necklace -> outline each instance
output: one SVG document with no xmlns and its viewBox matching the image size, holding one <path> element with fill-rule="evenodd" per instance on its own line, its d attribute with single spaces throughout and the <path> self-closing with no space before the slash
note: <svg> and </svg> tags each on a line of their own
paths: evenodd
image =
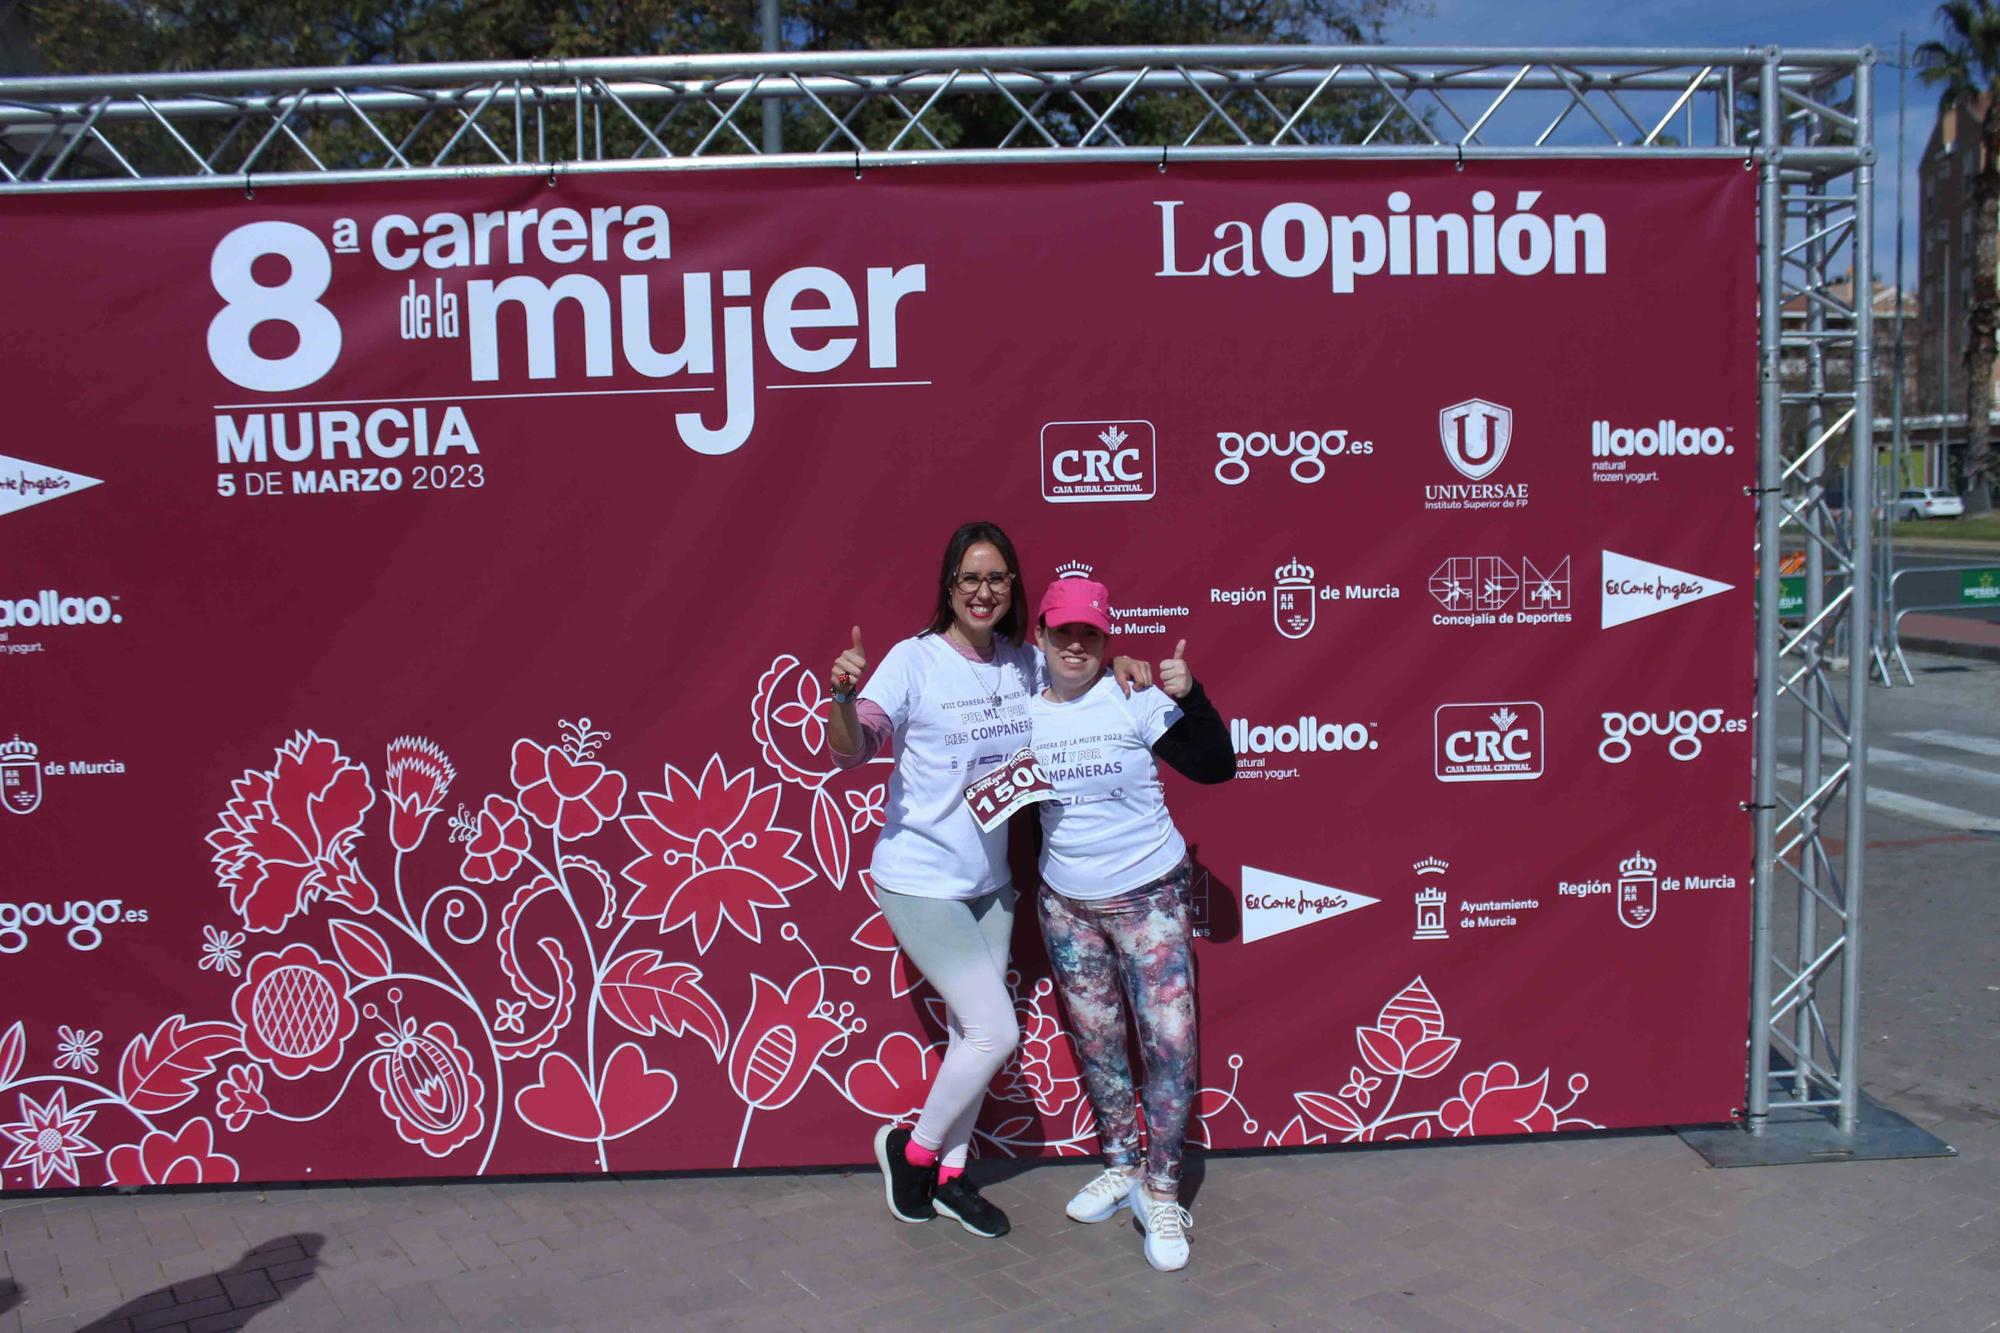
<svg viewBox="0 0 2000 1333">
<path fill-rule="evenodd" d="M 955 647 L 951 649 L 952 655 L 962 661 L 971 675 L 977 690 L 988 698 L 989 707 L 997 712 L 1002 702 L 1001 688 L 1004 682 L 1004 668 L 999 661 L 997 642 L 994 646 L 994 680 L 990 687 L 982 681 L 973 660 L 960 654 Z M 954 625 L 948 635 L 957 629 Z M 954 641 L 965 642 L 961 637 Z M 964 646 L 972 648 L 968 641 Z"/>
</svg>

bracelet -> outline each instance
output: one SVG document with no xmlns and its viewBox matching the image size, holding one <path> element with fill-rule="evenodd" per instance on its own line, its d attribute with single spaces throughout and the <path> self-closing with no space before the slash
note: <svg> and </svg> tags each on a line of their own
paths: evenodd
<svg viewBox="0 0 2000 1333">
<path fill-rule="evenodd" d="M 856 693 L 851 690 L 844 693 L 836 690 L 830 693 L 830 698 L 835 704 L 848 704 L 856 697 Z"/>
</svg>

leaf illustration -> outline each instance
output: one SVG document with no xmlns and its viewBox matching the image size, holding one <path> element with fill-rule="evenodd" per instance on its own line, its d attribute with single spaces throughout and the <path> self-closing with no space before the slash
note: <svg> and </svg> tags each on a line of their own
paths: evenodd
<svg viewBox="0 0 2000 1333">
<path fill-rule="evenodd" d="M 811 830 L 813 846 L 823 873 L 836 889 L 843 889 L 850 858 L 850 835 L 845 821 L 834 798 L 823 787 L 815 791 L 812 812 Z"/>
<path fill-rule="evenodd" d="M 233 1024 L 217 1022 L 187 1023 L 185 1015 L 175 1015 L 163 1021 L 151 1037 L 135 1036 L 122 1054 L 119 1066 L 119 1091 L 124 1100 L 141 1115 L 158 1115 L 179 1107 L 196 1096 L 198 1082 L 212 1072 L 219 1060 L 242 1049 L 240 1030 Z"/>
<path fill-rule="evenodd" d="M 1355 1112 L 1339 1099 L 1323 1093 L 1306 1091 L 1295 1094 L 1295 1101 L 1306 1114 L 1321 1125 L 1346 1135 L 1360 1134 L 1365 1127 Z"/>
<path fill-rule="evenodd" d="M 1419 1020 L 1427 1037 L 1440 1037 L 1444 1030 L 1443 1011 L 1420 975 L 1397 993 L 1381 1010 L 1377 1026 L 1385 1030 L 1392 1029 L 1398 1020 L 1405 1017 L 1414 1017 Z"/>
<path fill-rule="evenodd" d="M 692 964 L 666 961 L 659 950 L 638 950 L 616 958 L 606 971 L 599 998 L 606 1013 L 627 1030 L 644 1037 L 662 1029 L 675 1037 L 690 1029 L 710 1047 L 720 1061 L 729 1041 L 728 1021 L 716 1002 L 701 985 L 702 971 Z"/>
<path fill-rule="evenodd" d="M 1408 1051 L 1408 1075 L 1417 1078 L 1426 1078 L 1437 1074 L 1450 1064 L 1460 1046 L 1460 1039 L 1432 1037 L 1420 1040 Z"/>
<path fill-rule="evenodd" d="M 1400 1072 L 1404 1054 L 1393 1035 L 1379 1028 L 1356 1028 L 1357 1041 L 1365 1062 L 1378 1073 L 1392 1077 Z"/>
<path fill-rule="evenodd" d="M 1023 1115 L 1008 1119 L 989 1131 L 989 1136 L 999 1146 L 1005 1148 L 1012 1144 L 1024 1141 L 1024 1137 L 1032 1132 L 1035 1127 L 1034 1117 Z"/>
<path fill-rule="evenodd" d="M 341 962 L 358 977 L 365 979 L 379 979 L 395 971 L 390 951 L 381 935 L 368 926 L 351 920 L 335 919 L 329 925 L 333 948 Z"/>
<path fill-rule="evenodd" d="M 0 1039 L 0 1088 L 10 1084 L 20 1072 L 25 1059 L 25 1035 L 22 1022 L 17 1020 Z"/>
</svg>

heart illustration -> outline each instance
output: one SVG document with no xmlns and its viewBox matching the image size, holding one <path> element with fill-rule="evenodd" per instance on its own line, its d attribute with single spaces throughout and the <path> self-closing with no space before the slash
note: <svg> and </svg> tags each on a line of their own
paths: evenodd
<svg viewBox="0 0 2000 1333">
<path fill-rule="evenodd" d="M 582 1142 L 594 1142 L 603 1135 L 603 1123 L 597 1104 L 580 1069 L 566 1054 L 551 1053 L 544 1056 L 538 1069 L 538 1082 L 519 1091 L 515 1099 L 515 1111 L 525 1122 L 547 1134 Z"/>
<path fill-rule="evenodd" d="M 599 1103 L 603 1109 L 604 1134 L 607 1139 L 620 1138 L 650 1123 L 669 1108 L 677 1094 L 677 1081 L 671 1072 L 647 1067 L 642 1049 L 636 1043 L 628 1042 L 617 1047 L 606 1064 L 600 1090 Z"/>
<path fill-rule="evenodd" d="M 923 1045 L 908 1032 L 894 1032 L 883 1038 L 873 1059 L 857 1062 L 847 1073 L 844 1087 L 850 1099 L 873 1115 L 886 1119 L 901 1119 L 921 1107 L 935 1067 L 937 1047 Z"/>
<path fill-rule="evenodd" d="M 574 763 L 558 749 L 550 749 L 546 755 L 548 780 L 557 793 L 566 800 L 582 799 L 605 776 L 606 770 L 603 764 L 591 761 Z"/>
</svg>

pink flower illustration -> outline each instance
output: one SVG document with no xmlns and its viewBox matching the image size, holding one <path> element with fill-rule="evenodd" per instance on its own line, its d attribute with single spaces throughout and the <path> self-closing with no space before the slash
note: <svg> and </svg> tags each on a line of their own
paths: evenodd
<svg viewBox="0 0 2000 1333">
<path fill-rule="evenodd" d="M 264 1072 L 261 1066 L 254 1064 L 238 1064 L 230 1067 L 217 1087 L 217 1114 L 230 1132 L 238 1132 L 256 1115 L 268 1113 L 271 1107 L 263 1091 Z"/>
<path fill-rule="evenodd" d="M 1338 1096 L 1350 1098 L 1359 1106 L 1366 1108 L 1369 1104 L 1371 1094 L 1381 1086 L 1381 1080 L 1356 1067 L 1350 1067 L 1348 1079 L 1339 1092 Z"/>
<path fill-rule="evenodd" d="M 231 1183 L 238 1179 L 239 1169 L 234 1157 L 214 1151 L 213 1127 L 205 1117 L 195 1117 L 175 1132 L 160 1130 L 147 1133 L 140 1143 L 123 1145 L 112 1149 L 107 1159 L 109 1184 L 125 1186 Z"/>
<path fill-rule="evenodd" d="M 764 760 L 783 781 L 816 788 L 836 768 L 826 747 L 825 722 L 828 704 L 816 673 L 804 669 L 796 656 L 786 654 L 776 657 L 760 679 L 751 705 L 753 738 L 758 741 Z"/>
<path fill-rule="evenodd" d="M 842 794 L 848 808 L 851 832 L 859 834 L 871 827 L 883 827 L 886 821 L 885 801 L 886 797 L 886 784 L 878 783 L 864 790 L 849 790 Z"/>
<path fill-rule="evenodd" d="M 1420 976 L 1400 991 L 1383 1007 L 1374 1026 L 1356 1028 L 1356 1036 L 1364 1062 L 1381 1076 L 1433 1077 L 1451 1063 L 1460 1046 L 1459 1039 L 1444 1036 L 1443 1012 Z"/>
<path fill-rule="evenodd" d="M 639 792 L 643 815 L 626 816 L 622 825 L 643 853 L 624 867 L 622 874 L 639 888 L 625 905 L 624 914 L 632 920 L 657 920 L 663 933 L 689 924 L 699 952 L 706 952 L 725 921 L 749 940 L 761 941 L 760 909 L 782 909 L 789 893 L 812 878 L 811 868 L 791 854 L 801 835 L 776 824 L 782 790 L 776 785 L 757 787 L 751 769 L 729 776 L 715 755 L 695 783 L 670 764 L 665 768 L 665 792 Z"/>
<path fill-rule="evenodd" d="M 514 874 L 530 846 L 531 829 L 514 802 L 498 795 L 488 795 L 476 819 L 462 814 L 453 821 L 454 840 L 463 840 L 466 846 L 460 873 L 472 883 L 492 883 L 506 880 Z"/>
<path fill-rule="evenodd" d="M 71 1111 L 67 1105 L 67 1088 L 57 1088 L 46 1102 L 39 1103 L 23 1092 L 18 1101 L 20 1120 L 0 1125 L 0 1134 L 13 1142 L 14 1148 L 0 1166 L 0 1170 L 27 1167 L 31 1174 L 32 1188 L 43 1189 L 52 1179 L 73 1186 L 80 1185 L 78 1158 L 100 1154 L 100 1149 L 83 1136 L 96 1112 L 88 1110 Z"/>
<path fill-rule="evenodd" d="M 626 790 L 626 777 L 592 758 L 610 734 L 593 730 L 589 718 L 561 724 L 567 738 L 560 746 L 542 746 L 529 739 L 517 740 L 512 753 L 512 779 L 520 795 L 520 807 L 542 828 L 554 830 L 563 840 L 574 841 L 593 835 L 620 810 Z"/>
<path fill-rule="evenodd" d="M 785 991 L 759 975 L 752 974 L 752 1006 L 740 1030 L 727 1067 L 732 1088 L 749 1107 L 766 1110 L 783 1107 L 796 1097 L 824 1054 L 845 1043 L 853 1029 L 824 997 L 824 987 L 817 967 L 801 973 Z"/>
<path fill-rule="evenodd" d="M 407 853 L 420 845 L 434 816 L 442 809 L 444 796 L 457 773 L 441 748 L 429 740 L 405 736 L 392 740 L 387 748 L 384 795 L 390 803 L 390 838 L 397 851 Z"/>
<path fill-rule="evenodd" d="M 1466 1075 L 1460 1082 L 1458 1095 L 1446 1101 L 1436 1113 L 1441 1124 L 1455 1136 L 1505 1134 L 1554 1131 L 1557 1127 L 1557 1112 L 1545 1103 L 1549 1075 L 1546 1070 L 1533 1081 L 1524 1081 L 1513 1063 L 1497 1062 L 1484 1071 Z"/>
<path fill-rule="evenodd" d="M 1044 1008 L 1045 999 L 1053 1003 L 1053 984 L 1042 978 L 1025 996 L 1017 994 L 1016 1005 L 1021 1034 L 1018 1048 L 996 1080 L 997 1094 L 1008 1101 L 1032 1102 L 1043 1115 L 1055 1116 L 1082 1096 L 1082 1082 L 1072 1043 L 1055 1014 Z M 1010 987 L 1018 988 L 1021 980 L 1018 972 L 1008 973 Z M 942 1005 L 932 1001 L 932 1017 L 942 1020 Z"/>
<path fill-rule="evenodd" d="M 251 960 L 245 978 L 232 997 L 232 1013 L 242 1029 L 244 1053 L 269 1065 L 281 1078 L 298 1079 L 309 1073 L 333 1069 L 340 1063 L 346 1042 L 357 1026 L 358 1014 L 347 992 L 346 975 L 338 965 L 322 958 L 309 944 L 293 943 L 280 952 L 260 954 Z"/>
<path fill-rule="evenodd" d="M 484 1130 L 484 1082 L 474 1070 L 474 1060 L 448 1024 L 434 1021 L 420 1031 L 415 1018 L 404 1018 L 376 1038 L 383 1051 L 369 1068 L 370 1082 L 378 1092 L 380 1108 L 405 1142 L 419 1146 L 432 1157 L 443 1157 Z"/>
<path fill-rule="evenodd" d="M 353 863 L 351 852 L 374 796 L 365 770 L 344 756 L 336 743 L 305 730 L 281 747 L 273 770 L 248 770 L 232 784 L 232 798 L 218 817 L 220 825 L 208 836 L 219 880 L 248 930 L 275 932 L 322 895 L 366 912 L 375 906 L 376 893 Z"/>
</svg>

